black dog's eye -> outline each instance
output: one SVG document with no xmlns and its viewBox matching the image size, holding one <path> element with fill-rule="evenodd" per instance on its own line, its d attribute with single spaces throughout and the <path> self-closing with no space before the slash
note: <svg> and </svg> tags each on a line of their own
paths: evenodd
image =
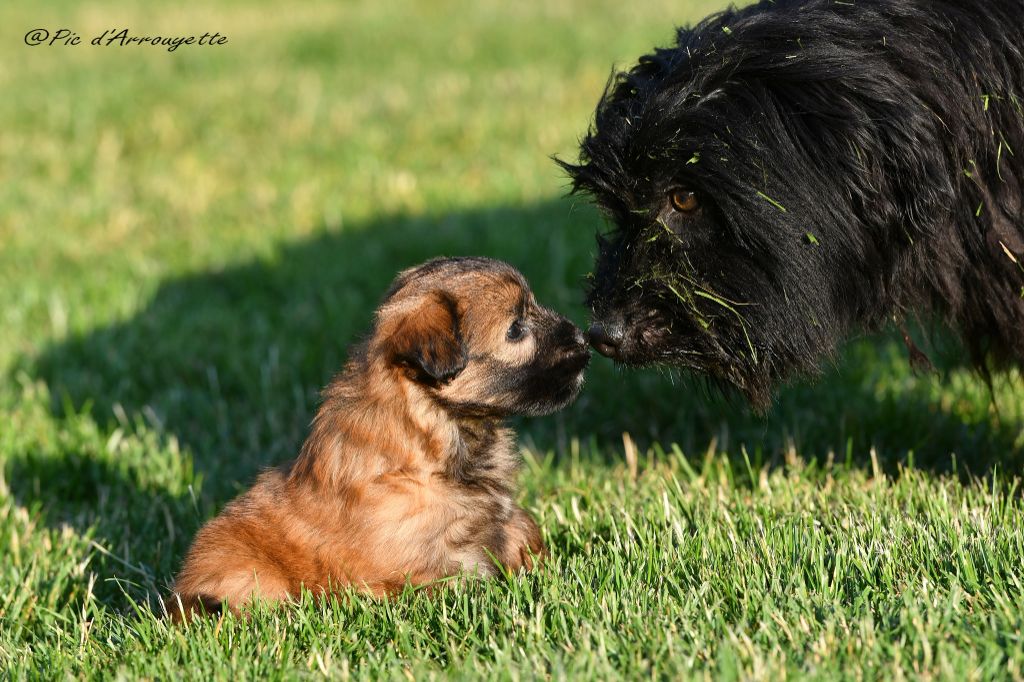
<svg viewBox="0 0 1024 682">
<path fill-rule="evenodd" d="M 695 193 L 691 191 L 683 189 L 675 189 L 670 193 L 669 198 L 671 206 L 677 211 L 684 213 L 692 213 L 700 207 L 700 204 Z"/>
<path fill-rule="evenodd" d="M 526 334 L 526 327 L 518 320 L 514 322 L 509 328 L 506 335 L 507 340 L 512 341 L 517 341 L 522 339 Z"/>
</svg>

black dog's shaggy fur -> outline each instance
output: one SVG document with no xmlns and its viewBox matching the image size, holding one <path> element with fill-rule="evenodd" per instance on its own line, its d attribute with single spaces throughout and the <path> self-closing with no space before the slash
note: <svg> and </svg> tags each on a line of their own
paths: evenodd
<svg viewBox="0 0 1024 682">
<path fill-rule="evenodd" d="M 688 367 L 738 387 L 757 408 L 768 406 L 774 386 L 795 374 L 813 373 L 846 336 L 915 314 L 940 315 L 959 331 L 976 364 L 1024 359 L 1024 0 L 773 0 L 712 16 L 693 28 L 679 30 L 675 47 L 657 50 L 612 79 L 600 103 L 576 165 L 562 162 L 578 189 L 591 193 L 613 219 L 617 229 L 601 240 L 590 298 L 594 316 L 592 340 L 599 351 L 627 364 L 669 363 Z"/>
</svg>

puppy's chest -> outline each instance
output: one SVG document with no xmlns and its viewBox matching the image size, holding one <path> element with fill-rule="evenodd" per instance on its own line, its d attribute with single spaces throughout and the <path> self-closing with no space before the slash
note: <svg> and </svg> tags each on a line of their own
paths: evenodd
<svg viewBox="0 0 1024 682">
<path fill-rule="evenodd" d="M 443 477 L 457 494 L 475 497 L 511 498 L 516 486 L 515 478 L 518 471 L 520 458 L 514 448 L 514 440 L 511 432 L 505 429 L 494 428 L 471 430 L 464 427 L 461 437 L 446 462 L 443 471 Z"/>
<path fill-rule="evenodd" d="M 438 493 L 434 498 L 445 511 L 435 518 L 445 519 L 439 535 L 452 550 L 466 545 L 492 545 L 491 536 L 496 536 L 513 511 L 519 459 L 513 448 L 511 433 L 498 429 L 468 433 L 464 428 L 462 437 L 443 468 L 432 480 Z"/>
<path fill-rule="evenodd" d="M 496 432 L 482 438 L 462 439 L 449 451 L 445 459 L 389 473 L 376 480 L 380 487 L 371 494 L 375 502 L 371 507 L 375 516 L 380 515 L 384 522 L 415 527 L 427 538 L 454 528 L 458 535 L 469 533 L 473 527 L 506 521 L 513 507 L 518 460 L 507 434 Z"/>
</svg>

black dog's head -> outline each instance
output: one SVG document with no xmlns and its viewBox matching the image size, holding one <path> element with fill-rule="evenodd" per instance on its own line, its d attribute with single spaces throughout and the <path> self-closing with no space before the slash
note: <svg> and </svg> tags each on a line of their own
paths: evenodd
<svg viewBox="0 0 1024 682">
<path fill-rule="evenodd" d="M 926 82 L 910 82 L 910 75 L 935 56 L 908 36 L 898 47 L 884 40 L 894 21 L 880 9 L 897 3 L 857 3 L 856 8 L 830 2 L 779 0 L 711 17 L 692 29 L 679 30 L 676 47 L 657 50 L 609 82 L 581 148 L 579 165 L 559 162 L 571 175 L 575 189 L 590 193 L 615 225 L 612 233 L 602 236 L 588 298 L 594 315 L 590 341 L 598 351 L 628 365 L 667 363 L 691 368 L 740 389 L 755 407 L 766 408 L 774 385 L 795 373 L 811 373 L 852 329 L 881 322 L 898 306 L 893 278 L 915 241 L 929 236 L 937 216 L 950 215 L 952 173 L 938 133 L 939 120 Z M 907 21 L 938 21 L 928 16 L 914 17 L 913 2 L 902 10 Z"/>
</svg>

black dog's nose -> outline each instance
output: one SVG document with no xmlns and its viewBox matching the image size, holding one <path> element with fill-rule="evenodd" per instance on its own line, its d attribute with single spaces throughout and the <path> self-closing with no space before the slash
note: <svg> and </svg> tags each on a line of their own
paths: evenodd
<svg viewBox="0 0 1024 682">
<path fill-rule="evenodd" d="M 613 359 L 617 357 L 623 340 L 624 334 L 622 328 L 618 326 L 614 326 L 606 327 L 599 323 L 595 323 L 589 329 L 587 334 L 590 344 L 596 351 L 605 356 Z"/>
</svg>

